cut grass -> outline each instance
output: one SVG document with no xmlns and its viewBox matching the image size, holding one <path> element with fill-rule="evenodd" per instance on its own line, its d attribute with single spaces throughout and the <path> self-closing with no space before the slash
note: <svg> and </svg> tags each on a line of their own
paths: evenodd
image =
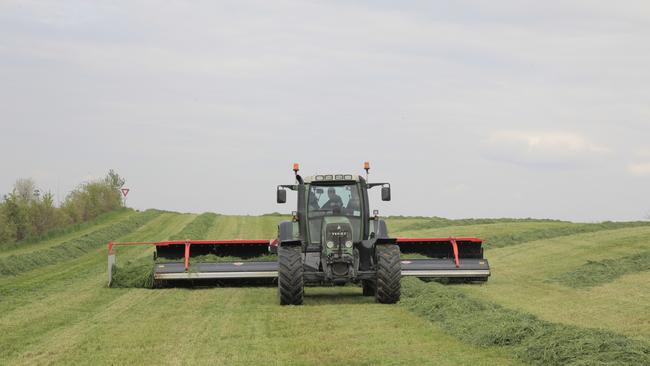
<svg viewBox="0 0 650 366">
<path fill-rule="evenodd" d="M 580 224 L 551 220 L 495 220 L 491 223 L 487 220 L 475 220 L 475 223 L 468 225 L 462 225 L 455 224 L 443 227 L 427 226 L 426 222 L 422 222 L 400 227 L 397 231 L 391 231 L 389 225 L 389 233 L 394 236 L 417 237 L 433 236 L 438 237 L 463 236 L 471 236 L 483 239 L 485 248 L 500 248 L 538 240 L 549 239 L 572 235 L 629 228 L 644 227 L 650 227 L 650 222 L 645 221 L 631 222 L 607 222 L 596 224 Z M 473 220 L 459 220 L 459 222 L 465 222 Z"/>
<path fill-rule="evenodd" d="M 465 226 L 502 223 L 521 223 L 532 222 L 551 223 L 549 222 L 558 223 L 569 223 L 565 221 L 544 219 L 514 219 L 510 218 L 490 219 L 482 218 L 484 219 L 449 219 L 438 217 L 433 217 L 419 220 L 411 224 L 403 226 L 400 229 L 404 231 L 408 231 L 440 228 L 454 226 Z M 388 217 L 388 220 L 399 220 L 399 218 Z"/>
<path fill-rule="evenodd" d="M 74 259 L 9 277 L 0 276 L 0 330 L 0 365 L 21 364 L 53 364 L 52 360 L 39 352 L 38 348 L 50 344 L 57 337 L 64 337 L 71 341 L 88 332 L 98 331 L 96 320 L 107 319 L 112 322 L 119 321 L 120 314 L 112 311 L 119 304 L 141 301 L 145 294 L 139 298 L 130 297 L 125 290 L 116 289 L 110 290 L 105 288 L 106 278 L 106 248 L 102 246 Z M 136 230 L 125 236 L 111 238 L 116 241 L 130 241 L 163 240 L 182 229 L 194 216 L 169 213 L 163 213 Z M 151 258 L 150 247 L 121 247 L 118 252 L 126 258 L 144 256 Z M 87 360 L 77 362 L 88 364 L 87 358 L 95 351 L 87 348 L 79 350 Z M 123 307 L 120 311 L 129 311 Z"/>
<path fill-rule="evenodd" d="M 614 281 L 618 278 L 625 275 L 645 271 L 650 271 L 650 250 L 639 253 L 615 259 L 606 259 L 599 261 L 590 261 L 574 270 L 564 273 L 553 278 L 551 281 L 575 288 L 584 288 L 591 287 Z"/>
<path fill-rule="evenodd" d="M 595 224 L 571 224 L 565 227 L 550 228 L 546 228 L 519 233 L 490 236 L 486 237 L 485 245 L 489 248 L 496 248 L 509 246 L 538 240 L 555 238 L 565 236 L 603 231 L 637 227 L 646 227 L 650 226 L 650 222 L 640 222 L 606 222 Z"/>
<path fill-rule="evenodd" d="M 113 266 L 113 274 L 110 287 L 115 288 L 154 288 L 154 274 L 153 267 L 154 265 L 150 259 L 137 259 L 127 261 L 125 265 L 117 265 Z"/>
<path fill-rule="evenodd" d="M 650 227 L 634 227 L 553 238 L 521 244 L 515 247 L 488 249 L 485 254 L 491 265 L 492 275 L 486 286 L 460 286 L 459 288 L 478 298 L 482 298 L 519 311 L 533 314 L 546 321 L 582 326 L 588 323 L 590 327 L 604 328 L 633 338 L 650 342 L 650 271 L 632 273 L 602 285 L 578 290 L 549 280 L 580 267 L 588 261 L 600 261 L 630 256 L 650 250 Z"/>
<path fill-rule="evenodd" d="M 105 287 L 106 255 L 104 247 L 67 262 L 23 274 L 10 281 L 0 280 L 0 287 L 24 291 L 14 296 L 29 302 L 17 307 L 5 308 L 0 304 L 0 312 L 0 334 L 0 365 L 90 364 L 99 365 L 144 364 L 249 365 L 264 364 L 279 365 L 402 364 L 425 365 L 500 365 L 517 364 L 505 350 L 487 347 L 475 347 L 467 353 L 467 345 L 401 307 L 376 304 L 372 298 L 361 296 L 360 288 L 348 287 L 308 288 L 304 307 L 282 307 L 277 304 L 276 289 L 267 287 L 190 289 L 178 288 L 156 290 L 136 289 L 110 289 Z M 128 236 L 113 239 L 121 241 L 162 241 L 181 230 L 192 218 L 183 215 L 164 214 Z M 151 258 L 151 247 L 119 247 L 117 263 L 126 263 L 125 258 Z M 33 286 L 38 286 L 39 290 L 32 293 Z"/>
<path fill-rule="evenodd" d="M 277 255 L 269 253 L 269 254 L 253 257 L 224 256 L 214 255 L 216 254 L 211 254 L 192 256 L 190 259 L 190 263 L 212 263 L 235 262 L 258 261 L 277 261 Z M 162 263 L 179 262 L 185 259 L 174 259 L 162 258 L 160 257 L 156 259 L 156 263 Z"/>
<path fill-rule="evenodd" d="M 213 227 L 218 215 L 214 213 L 203 213 L 197 217 L 180 232 L 174 235 L 169 239 L 173 240 L 200 239 L 204 239 L 207 235 L 208 231 Z"/>
<path fill-rule="evenodd" d="M 219 215 L 216 220 L 213 226 L 206 235 L 206 239 L 271 239 L 277 237 L 277 226 L 281 221 L 290 220 L 291 216 L 277 216 L 273 215 L 267 216 L 241 216 Z"/>
<path fill-rule="evenodd" d="M 161 211 L 155 210 L 149 210 L 134 215 L 125 220 L 110 226 L 46 249 L 24 254 L 13 255 L 6 257 L 0 259 L 0 274 L 5 275 L 14 275 L 31 270 L 35 268 L 54 264 L 76 258 L 90 251 L 105 245 L 111 240 L 117 237 L 123 236 L 137 229 L 162 213 Z"/>
<path fill-rule="evenodd" d="M 483 318 L 480 310 L 467 306 L 465 298 L 491 309 L 497 303 L 498 313 L 505 312 L 503 323 L 510 330 L 497 332 L 498 346 L 479 346 L 442 326 L 440 310 L 425 310 L 437 319 L 431 322 L 405 307 L 375 304 L 373 298 L 360 296 L 361 289 L 353 287 L 308 287 L 303 307 L 279 307 L 275 287 L 254 287 L 168 288 L 157 290 L 133 288 L 106 288 L 106 251 L 103 246 L 75 259 L 10 277 L 0 277 L 0 365 L 77 364 L 297 364 L 377 364 L 496 365 L 516 363 L 515 354 L 530 353 L 529 359 L 541 360 L 551 357 L 567 364 L 581 362 L 575 357 L 590 350 L 605 331 L 592 331 L 578 326 L 603 327 L 615 332 L 612 345 L 604 344 L 602 350 L 617 352 L 628 345 L 629 338 L 649 334 L 650 271 L 628 274 L 604 285 L 581 290 L 548 282 L 548 278 L 576 269 L 589 260 L 598 261 L 623 257 L 649 249 L 650 228 L 637 227 L 549 239 L 519 245 L 515 248 L 488 249 L 486 256 L 493 267 L 493 275 L 486 285 L 440 287 L 465 296 L 453 301 L 463 322 L 448 317 L 446 322 L 467 330 L 497 327 L 501 318 Z M 213 239 L 274 237 L 279 216 L 218 216 L 206 236 Z M 446 237 L 453 231 L 463 231 L 470 236 L 491 236 L 572 225 L 560 222 L 521 222 L 491 224 L 413 231 L 412 237 L 435 231 Z M 165 213 L 117 241 L 163 241 L 182 231 L 196 216 Z M 142 261 L 151 270 L 152 246 L 116 247 L 118 264 L 127 266 Z M 420 219 L 397 219 L 391 228 L 410 225 Z M 519 330 L 521 322 L 534 328 L 533 336 Z M 406 278 L 404 301 L 411 301 L 410 288 Z M 518 339 L 520 343 L 502 346 L 509 338 Z M 551 323 L 553 328 L 537 327 L 537 322 Z M 438 296 L 437 292 L 426 287 L 427 296 Z M 464 323 L 467 317 L 476 317 L 476 323 Z M 630 363 L 623 354 L 618 364 Z M 552 323 L 571 323 L 579 327 L 566 326 Z M 557 342 L 558 351 L 548 345 Z"/>
<path fill-rule="evenodd" d="M 552 323 L 541 320 L 532 315 L 504 308 L 496 304 L 472 298 L 452 287 L 446 287 L 437 283 L 426 283 L 410 277 L 402 280 L 402 298 L 401 305 L 439 325 L 450 333 L 465 341 L 481 346 L 494 346 L 509 347 L 522 361 L 539 365 L 639 365 L 650 364 L 650 347 L 646 343 L 638 341 L 607 331 Z"/>
</svg>

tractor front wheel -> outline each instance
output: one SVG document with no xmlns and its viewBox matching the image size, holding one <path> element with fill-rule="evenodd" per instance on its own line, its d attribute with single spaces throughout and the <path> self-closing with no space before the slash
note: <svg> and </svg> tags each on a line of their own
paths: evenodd
<svg viewBox="0 0 650 366">
<path fill-rule="evenodd" d="M 301 252 L 301 246 L 295 247 L 280 247 L 277 249 L 279 270 L 278 271 L 278 294 L 281 305 L 301 305 L 303 302 L 304 291 L 303 268 Z"/>
<path fill-rule="evenodd" d="M 400 250 L 397 245 L 392 244 L 388 245 L 380 245 L 376 246 L 377 268 L 376 292 L 375 297 L 377 302 L 387 304 L 393 304 L 399 301 L 401 293 L 401 269 Z"/>
</svg>

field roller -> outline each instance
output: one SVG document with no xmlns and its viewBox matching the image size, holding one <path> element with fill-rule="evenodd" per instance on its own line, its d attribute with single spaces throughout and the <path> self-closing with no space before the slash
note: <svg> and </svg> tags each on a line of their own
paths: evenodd
<svg viewBox="0 0 650 366">
<path fill-rule="evenodd" d="M 215 280 L 244 281 L 254 279 L 277 281 L 280 303 L 297 305 L 303 302 L 305 284 L 342 285 L 355 282 L 362 286 L 364 295 L 374 296 L 379 303 L 396 303 L 400 297 L 401 276 L 412 276 L 420 278 L 443 278 L 472 282 L 485 282 L 490 275 L 489 263 L 483 256 L 482 239 L 469 237 L 431 238 L 390 238 L 385 221 L 369 209 L 368 190 L 380 187 L 382 201 L 391 201 L 390 183 L 370 183 L 367 179 L 370 164 L 365 162 L 366 177 L 343 174 L 317 175 L 303 178 L 298 173 L 298 164 L 294 164 L 295 184 L 277 186 L 277 203 L 286 203 L 287 190 L 297 193 L 297 208 L 291 220 L 278 223 L 278 236 L 274 239 L 202 240 L 184 240 L 153 242 L 108 243 L 109 284 L 115 262 L 115 247 L 129 245 L 151 245 L 155 247 L 154 278 L 157 282 L 168 282 L 187 280 Z"/>
</svg>

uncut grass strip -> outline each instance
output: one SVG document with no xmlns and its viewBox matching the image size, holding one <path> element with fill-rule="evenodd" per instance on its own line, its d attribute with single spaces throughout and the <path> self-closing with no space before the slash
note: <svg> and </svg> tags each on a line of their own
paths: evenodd
<svg viewBox="0 0 650 366">
<path fill-rule="evenodd" d="M 553 323 L 541 320 L 533 315 L 505 308 L 497 304 L 469 297 L 459 289 L 433 282 L 427 283 L 411 278 L 405 278 L 402 282 L 402 299 L 399 304 L 420 316 L 433 322 L 451 334 L 469 343 L 482 346 L 491 346 L 506 347 L 523 362 L 538 365 L 645 365 L 650 364 L 650 346 L 645 342 L 634 340 L 609 331 Z"/>
<path fill-rule="evenodd" d="M 590 233 L 602 231 L 637 227 L 650 226 L 650 222 L 639 221 L 637 222 L 606 222 L 595 224 L 577 224 L 565 227 L 557 227 L 532 230 L 518 233 L 490 236 L 486 236 L 484 246 L 488 248 L 500 248 L 538 240 L 549 239 L 572 235 Z"/>
<path fill-rule="evenodd" d="M 199 239 L 204 239 L 211 228 L 214 224 L 216 219 L 219 215 L 214 213 L 204 213 L 196 217 L 192 222 L 191 222 L 181 231 L 170 238 L 172 240 Z"/>
<path fill-rule="evenodd" d="M 46 249 L 20 255 L 13 255 L 0 259 L 0 274 L 5 275 L 16 275 L 37 268 L 58 263 L 79 257 L 92 250 L 105 245 L 111 240 L 125 235 L 139 228 L 156 217 L 163 213 L 162 211 L 154 210 L 149 210 L 134 215 L 124 220 L 110 226 Z"/>
<path fill-rule="evenodd" d="M 561 274 L 549 280 L 551 282 L 555 282 L 573 288 L 588 288 L 611 282 L 625 275 L 646 271 L 650 271 L 650 250 L 616 259 L 607 259 L 599 261 L 589 261 L 576 269 L 572 271 Z"/>
</svg>

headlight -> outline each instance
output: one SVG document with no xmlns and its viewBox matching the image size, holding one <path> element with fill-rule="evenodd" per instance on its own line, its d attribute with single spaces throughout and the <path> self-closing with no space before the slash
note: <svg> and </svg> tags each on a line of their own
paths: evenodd
<svg viewBox="0 0 650 366">
<path fill-rule="evenodd" d="M 327 248 L 332 249 L 334 247 L 334 243 L 332 241 L 328 241 L 326 244 Z"/>
<path fill-rule="evenodd" d="M 347 241 L 346 240 L 345 245 L 347 248 L 351 248 L 353 245 L 352 241 Z"/>
</svg>

